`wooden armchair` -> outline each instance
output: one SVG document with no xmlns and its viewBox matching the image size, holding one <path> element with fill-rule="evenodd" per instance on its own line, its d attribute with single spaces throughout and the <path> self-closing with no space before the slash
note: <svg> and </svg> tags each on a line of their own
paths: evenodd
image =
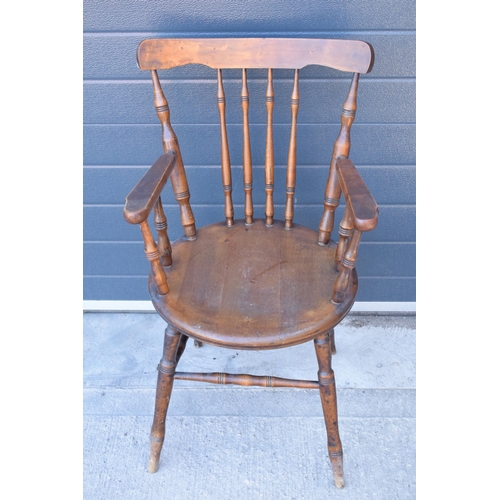
<svg viewBox="0 0 500 500">
<path fill-rule="evenodd" d="M 124 217 L 129 223 L 139 224 L 144 240 L 146 257 L 150 262 L 149 290 L 154 307 L 167 323 L 163 354 L 159 366 L 155 411 L 151 434 L 150 472 L 157 472 L 164 436 L 166 415 L 174 379 L 249 386 L 310 388 L 319 390 L 325 418 L 329 457 L 332 464 L 335 486 L 344 486 L 342 450 L 337 421 L 336 390 L 330 355 L 335 352 L 334 328 L 348 313 L 354 302 L 358 285 L 355 263 L 362 232 L 374 229 L 377 223 L 378 207 L 349 157 L 350 129 L 355 117 L 359 74 L 370 72 L 373 62 L 373 48 L 363 41 L 305 39 L 148 39 L 139 44 L 137 57 L 140 68 L 151 72 L 156 110 L 161 123 L 164 154 L 156 161 L 126 198 Z M 161 87 L 157 71 L 193 63 L 202 64 L 214 69 L 214 90 L 220 117 L 221 158 L 225 221 L 197 229 L 190 205 L 190 194 L 179 143 L 170 122 L 169 106 Z M 324 197 L 324 210 L 317 231 L 293 223 L 296 180 L 297 119 L 299 104 L 299 69 L 311 64 L 326 66 L 353 73 L 349 91 L 341 112 L 340 133 L 335 141 Z M 177 372 L 176 366 L 189 339 L 226 348 L 255 350 L 283 348 L 313 340 L 319 366 L 318 380 L 309 381 L 243 374 Z M 291 92 L 291 120 L 286 177 L 286 203 L 282 220 L 275 218 L 273 124 L 273 68 L 295 69 Z M 265 210 L 262 218 L 255 217 L 252 196 L 252 158 L 250 146 L 249 105 L 247 68 L 267 68 L 267 91 L 260 99 L 267 112 L 265 155 Z M 243 150 L 244 220 L 235 220 L 232 199 L 232 177 L 225 117 L 226 106 L 222 70 L 226 68 L 242 68 L 241 104 L 243 117 Z M 167 222 L 162 206 L 161 193 L 169 178 L 180 209 L 180 216 L 185 236 L 171 244 L 167 232 Z M 330 239 L 341 194 L 346 206 L 340 225 L 338 244 Z M 148 222 L 151 211 L 157 233 L 156 243 Z"/>
</svg>

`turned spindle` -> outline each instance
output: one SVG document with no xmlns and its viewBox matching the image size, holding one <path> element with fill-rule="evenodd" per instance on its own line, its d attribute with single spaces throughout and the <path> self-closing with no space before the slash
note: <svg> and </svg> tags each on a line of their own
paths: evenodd
<svg viewBox="0 0 500 500">
<path fill-rule="evenodd" d="M 225 114 L 226 102 L 222 79 L 222 69 L 217 69 L 217 100 L 220 118 L 221 155 L 222 175 L 222 180 L 225 199 L 225 211 L 226 225 L 231 228 L 234 224 L 234 213 L 232 199 L 232 187 L 231 168 Z"/>
<path fill-rule="evenodd" d="M 144 241 L 144 249 L 147 259 L 150 261 L 152 278 L 160 295 L 164 295 L 168 293 L 169 289 L 168 288 L 166 275 L 160 260 L 160 253 L 153 237 L 147 219 L 139 224 L 140 226 Z"/>
<path fill-rule="evenodd" d="M 272 69 L 268 69 L 268 82 L 266 92 L 266 101 L 267 121 L 266 134 L 265 157 L 265 181 L 266 201 L 265 205 L 266 225 L 273 226 L 274 208 L 273 196 L 274 186 L 274 156 L 273 133 L 273 119 L 274 97 L 273 82 Z"/>
<path fill-rule="evenodd" d="M 352 270 L 355 266 L 357 258 L 358 248 L 362 232 L 353 228 L 353 233 L 347 247 L 347 249 L 342 259 L 340 270 L 335 280 L 334 285 L 332 300 L 335 303 L 341 303 L 344 299 L 346 290 L 347 290 Z"/>
<path fill-rule="evenodd" d="M 259 376 L 247 374 L 234 374 L 217 372 L 211 373 L 181 372 L 175 372 L 175 379 L 195 381 L 223 385 L 227 384 L 245 386 L 254 386 L 274 388 L 279 387 L 310 389 L 316 389 L 320 386 L 317 381 L 288 379 L 271 376 Z"/>
<path fill-rule="evenodd" d="M 336 251 L 335 258 L 335 268 L 338 273 L 341 269 L 341 264 L 345 254 L 348 242 L 353 233 L 353 223 L 352 218 L 349 213 L 348 209 L 346 208 L 344 215 L 340 224 L 339 231 L 339 239 Z"/>
<path fill-rule="evenodd" d="M 292 114 L 290 137 L 288 158 L 286 178 L 286 202 L 284 218 L 285 220 L 285 228 L 289 230 L 292 226 L 294 211 L 294 201 L 296 178 L 296 143 L 297 119 L 299 104 L 299 90 L 298 86 L 299 78 L 299 70 L 295 69 L 294 83 L 291 100 L 291 116 Z"/>
<path fill-rule="evenodd" d="M 350 135 L 351 127 L 355 117 L 357 102 L 356 104 L 359 73 L 354 73 L 348 94 L 341 113 L 341 128 L 334 145 L 328 178 L 325 190 L 324 203 L 324 211 L 319 225 L 318 244 L 323 245 L 328 244 L 334 224 L 334 217 L 335 211 L 339 204 L 341 190 L 336 171 L 336 159 L 341 156 L 348 158 L 351 142 Z"/>
<path fill-rule="evenodd" d="M 152 70 L 151 73 L 153 83 L 154 97 L 154 103 L 162 128 L 162 141 L 164 152 L 171 150 L 176 152 L 176 166 L 170 177 L 175 197 L 180 207 L 180 216 L 186 238 L 193 241 L 196 237 L 195 219 L 190 206 L 190 194 L 182 158 L 177 138 L 170 122 L 170 112 L 169 107 L 161 86 L 158 75 L 156 70 Z"/>
<path fill-rule="evenodd" d="M 172 250 L 167 231 L 168 227 L 167 221 L 162 204 L 161 197 L 159 197 L 154 208 L 154 225 L 158 235 L 158 247 L 161 263 L 164 267 L 168 267 L 172 265 Z"/>
<path fill-rule="evenodd" d="M 245 217 L 245 224 L 249 225 L 253 224 L 253 212 L 252 189 L 252 162 L 250 140 L 249 117 L 248 118 L 249 104 L 249 96 L 247 82 L 247 76 L 246 69 L 242 69 L 242 80 L 241 101 L 243 117 L 243 178 L 245 197 L 244 209 Z"/>
</svg>

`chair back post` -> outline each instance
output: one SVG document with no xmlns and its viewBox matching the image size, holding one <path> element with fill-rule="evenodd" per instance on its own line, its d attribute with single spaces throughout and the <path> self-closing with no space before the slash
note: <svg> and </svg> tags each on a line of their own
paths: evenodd
<svg viewBox="0 0 500 500">
<path fill-rule="evenodd" d="M 325 189 L 324 204 L 324 211 L 319 225 L 318 244 L 323 245 L 328 244 L 334 224 L 334 217 L 335 211 L 339 204 L 341 190 L 336 171 L 336 161 L 339 156 L 348 157 L 351 143 L 350 136 L 351 127 L 355 117 L 357 104 L 357 93 L 359 77 L 359 73 L 354 73 L 348 94 L 341 113 L 341 126 L 340 131 L 334 145 L 327 184 Z"/>
<path fill-rule="evenodd" d="M 170 112 L 167 99 L 166 99 L 161 86 L 158 75 L 156 70 L 151 70 L 154 94 L 154 103 L 162 128 L 162 141 L 164 152 L 171 150 L 177 152 L 177 158 L 176 167 L 172 172 L 171 177 L 171 181 L 175 197 L 180 207 L 180 216 L 186 238 L 193 240 L 196 238 L 196 232 L 195 221 L 190 204 L 190 194 L 180 149 L 176 135 L 170 123 Z"/>
</svg>

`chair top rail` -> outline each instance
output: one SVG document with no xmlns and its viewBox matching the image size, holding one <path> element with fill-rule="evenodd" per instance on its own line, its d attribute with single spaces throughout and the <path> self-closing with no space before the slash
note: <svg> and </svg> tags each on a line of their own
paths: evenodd
<svg viewBox="0 0 500 500">
<path fill-rule="evenodd" d="M 204 39 L 148 39 L 141 42 L 137 51 L 137 60 L 140 70 L 149 70 L 168 69 L 188 64 L 201 64 L 214 68 L 263 68 L 300 69 L 308 65 L 321 65 L 344 71 L 360 73 L 367 73 L 371 71 L 374 60 L 374 52 L 372 46 L 367 42 L 356 40 L 325 39 L 281 38 L 208 38 Z"/>
</svg>

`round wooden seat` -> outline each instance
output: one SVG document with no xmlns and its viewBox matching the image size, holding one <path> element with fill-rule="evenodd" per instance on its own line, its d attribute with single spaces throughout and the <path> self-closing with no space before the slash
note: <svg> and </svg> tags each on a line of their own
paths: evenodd
<svg viewBox="0 0 500 500">
<path fill-rule="evenodd" d="M 336 275 L 334 258 L 336 245 L 333 241 L 323 247 L 317 244 L 317 232 L 296 223 L 291 230 L 286 230 L 282 221 L 275 220 L 273 226 L 267 227 L 262 219 L 247 227 L 242 219 L 229 228 L 222 222 L 200 228 L 195 242 L 182 238 L 172 244 L 173 265 L 166 269 L 169 294 L 159 295 L 152 279 L 148 283 L 155 309 L 170 324 L 179 331 L 202 342 L 236 349 L 270 349 L 289 346 L 311 340 L 336 326 L 352 307 L 357 289 L 357 275 L 354 269 L 343 302 L 337 305 L 331 301 L 333 286 Z"/>
</svg>

